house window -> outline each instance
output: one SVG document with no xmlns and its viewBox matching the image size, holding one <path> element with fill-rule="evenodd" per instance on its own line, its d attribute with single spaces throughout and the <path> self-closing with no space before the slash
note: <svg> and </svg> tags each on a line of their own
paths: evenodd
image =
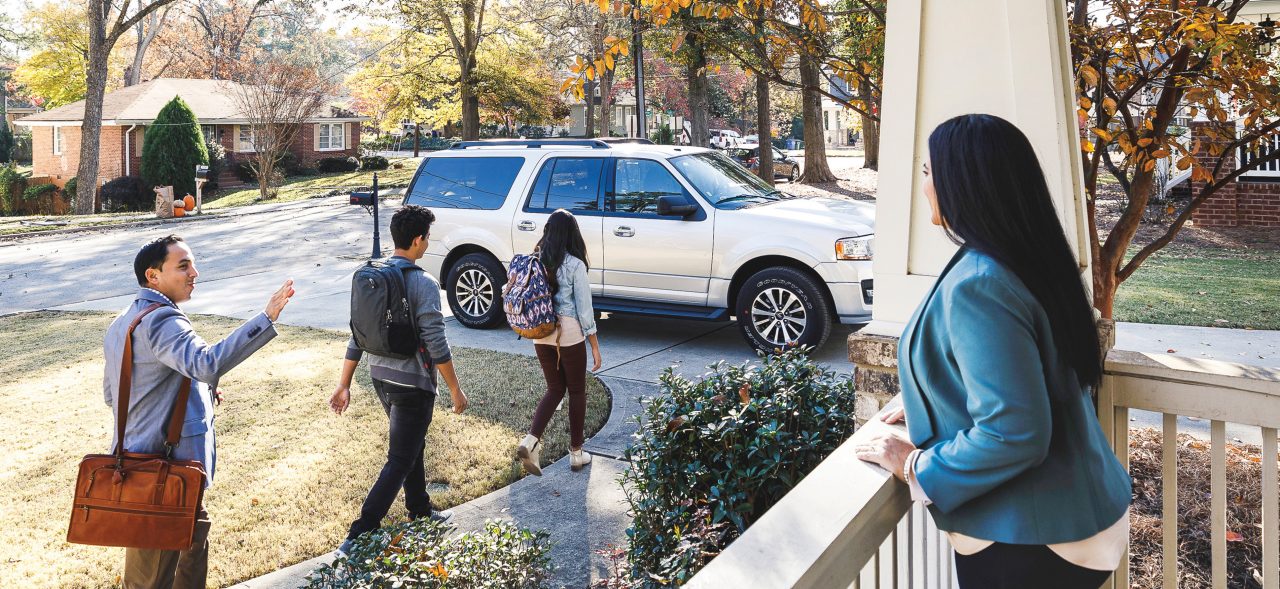
<svg viewBox="0 0 1280 589">
<path fill-rule="evenodd" d="M 319 143 L 318 147 L 322 150 L 341 150 L 345 146 L 343 129 L 344 125 L 341 123 L 335 123 L 331 124 L 319 124 Z"/>
<path fill-rule="evenodd" d="M 237 151 L 242 152 L 256 152 L 255 145 L 255 138 L 254 129 L 249 125 L 242 125 L 238 127 L 239 130 L 237 140 Z"/>
<path fill-rule="evenodd" d="M 52 149 L 54 155 L 61 155 L 63 147 L 63 139 L 61 127 L 55 125 L 52 129 L 53 144 Z"/>
<path fill-rule="evenodd" d="M 218 142 L 217 131 L 215 125 L 201 125 L 201 130 L 204 141 L 207 144 Z"/>
</svg>

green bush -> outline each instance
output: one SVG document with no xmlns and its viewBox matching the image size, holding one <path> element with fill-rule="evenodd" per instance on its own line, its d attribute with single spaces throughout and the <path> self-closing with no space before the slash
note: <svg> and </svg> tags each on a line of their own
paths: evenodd
<svg viewBox="0 0 1280 589">
<path fill-rule="evenodd" d="M 205 142 L 196 116 L 181 98 L 175 97 L 162 109 L 153 123 L 147 127 L 143 147 L 141 170 L 143 180 L 147 186 L 173 186 L 175 195 L 195 194 L 195 166 L 209 164 L 209 158 Z"/>
<path fill-rule="evenodd" d="M 360 166 L 360 161 L 353 157 L 328 157 L 319 159 L 316 166 L 319 171 L 324 173 L 343 172 L 350 172 L 358 170 Z"/>
<path fill-rule="evenodd" d="M 376 155 L 361 157 L 361 168 L 365 170 L 387 170 L 390 164 L 389 161 L 386 157 Z"/>
<path fill-rule="evenodd" d="M 665 124 L 652 135 L 651 139 L 654 143 L 662 145 L 670 145 L 674 144 L 674 138 L 672 128 L 668 125 Z"/>
<path fill-rule="evenodd" d="M 208 156 L 208 168 L 207 181 L 205 185 L 205 191 L 215 190 L 218 186 L 220 174 L 227 164 L 226 149 L 216 140 L 211 140 L 205 143 Z"/>
<path fill-rule="evenodd" d="M 46 183 L 42 184 L 38 184 L 27 187 L 23 192 L 23 199 L 28 201 L 37 200 L 57 192 L 57 186 L 51 183 Z"/>
<path fill-rule="evenodd" d="M 632 466 L 623 474 L 623 485 L 634 519 L 627 533 L 631 577 L 642 587 L 656 587 L 683 583 L 787 493 L 855 431 L 855 395 L 852 377 L 840 377 L 816 365 L 799 349 L 765 358 L 763 366 L 717 364 L 698 382 L 689 381 L 666 369 L 660 380 L 663 393 L 649 402 L 642 411 L 641 428 L 625 456 Z"/>
<path fill-rule="evenodd" d="M 155 192 L 137 176 L 122 176 L 108 182 L 101 187 L 100 198 L 103 212 L 131 212 L 152 211 L 155 206 Z"/>
<path fill-rule="evenodd" d="M 17 197 L 25 190 L 27 182 L 27 176 L 17 171 L 13 163 L 0 165 L 0 214 L 9 215 L 14 213 L 17 203 Z"/>
<path fill-rule="evenodd" d="M 506 521 L 487 520 L 484 530 L 450 537 L 452 527 L 424 518 L 372 531 L 359 537 L 347 557 L 341 557 L 331 564 L 322 566 L 308 575 L 306 588 L 313 589 L 381 588 L 410 587 L 427 589 L 442 587 L 512 589 L 540 589 L 546 587 L 551 570 L 549 535 L 544 531 L 533 532 Z"/>
</svg>

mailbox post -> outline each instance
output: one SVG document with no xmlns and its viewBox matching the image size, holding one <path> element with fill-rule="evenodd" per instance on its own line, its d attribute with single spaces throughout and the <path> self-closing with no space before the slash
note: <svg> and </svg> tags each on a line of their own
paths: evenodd
<svg viewBox="0 0 1280 589">
<path fill-rule="evenodd" d="M 373 248 L 371 258 L 376 259 L 381 258 L 382 254 L 380 244 L 380 225 L 378 209 L 378 178 L 376 172 L 373 177 L 372 192 L 351 192 L 349 204 L 363 206 L 367 208 L 373 217 Z"/>
</svg>

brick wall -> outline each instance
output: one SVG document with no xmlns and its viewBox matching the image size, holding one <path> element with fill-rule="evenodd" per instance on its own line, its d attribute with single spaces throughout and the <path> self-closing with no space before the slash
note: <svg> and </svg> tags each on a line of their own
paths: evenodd
<svg viewBox="0 0 1280 589">
<path fill-rule="evenodd" d="M 61 154 L 55 155 L 53 151 L 53 127 L 41 126 L 32 128 L 33 156 L 33 176 L 48 176 L 52 182 L 60 187 L 77 174 L 81 147 L 81 135 L 79 126 L 61 126 L 62 143 Z M 123 128 L 116 126 L 103 126 L 101 132 L 99 158 L 99 182 L 106 182 L 123 174 Z"/>
<path fill-rule="evenodd" d="M 1193 212 L 1192 221 L 1199 226 L 1227 227 L 1248 226 L 1280 227 L 1280 183 L 1238 180 L 1222 187 Z M 1216 164 L 1216 159 L 1207 153 L 1209 139 L 1202 131 L 1209 123 L 1194 121 L 1191 125 L 1192 140 L 1201 139 L 1202 151 L 1195 154 L 1199 164 L 1210 169 Z M 1233 154 L 1220 176 L 1224 176 L 1232 170 L 1235 159 Z M 1198 190 L 1202 187 L 1198 183 L 1194 188 Z"/>
</svg>

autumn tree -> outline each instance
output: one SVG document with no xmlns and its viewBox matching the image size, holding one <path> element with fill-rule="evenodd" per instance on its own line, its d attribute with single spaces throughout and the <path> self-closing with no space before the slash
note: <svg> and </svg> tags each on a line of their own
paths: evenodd
<svg viewBox="0 0 1280 589">
<path fill-rule="evenodd" d="M 87 55 L 89 47 L 89 34 L 88 21 L 82 6 L 65 3 L 50 3 L 28 12 L 27 16 L 33 30 L 38 31 L 32 42 L 34 53 L 16 69 L 13 75 L 15 81 L 23 85 L 31 95 L 40 97 L 49 109 L 83 99 L 86 94 Z M 110 60 L 108 66 L 113 74 L 121 71 L 123 60 L 117 55 Z"/>
<path fill-rule="evenodd" d="M 118 3 L 113 0 L 90 0 L 86 6 L 88 17 L 88 45 L 86 53 L 85 80 L 85 101 L 84 116 L 81 127 L 81 146 L 77 176 L 78 180 L 75 207 L 77 214 L 93 213 L 94 198 L 98 180 L 102 108 L 107 85 L 109 61 L 113 50 L 120 38 L 151 13 L 172 3 L 176 0 L 123 0 Z"/>
<path fill-rule="evenodd" d="M 260 199 L 274 198 L 280 175 L 278 165 L 298 136 L 304 123 L 322 112 L 326 98 L 335 90 L 332 82 L 319 76 L 315 68 L 278 59 L 270 59 L 259 64 L 244 74 L 237 83 L 228 83 L 227 89 L 242 117 L 248 121 L 254 154 L 248 161 L 259 182 Z"/>
<path fill-rule="evenodd" d="M 1280 150 L 1267 150 L 1240 163 L 1236 154 L 1273 140 L 1279 127 L 1280 87 L 1269 55 L 1261 55 L 1259 28 L 1238 18 L 1247 0 L 1073 0 L 1071 34 L 1079 117 L 1088 133 L 1081 139 L 1093 275 L 1094 304 L 1106 318 L 1112 316 L 1116 291 L 1150 256 L 1172 242 L 1198 207 L 1245 172 L 1280 159 Z M 1179 204 L 1161 202 L 1163 194 L 1155 181 L 1164 161 L 1175 170 L 1190 171 L 1190 198 Z M 1098 215 L 1098 186 L 1103 173 L 1114 177 L 1126 195 L 1119 216 L 1109 228 Z M 1169 213 L 1155 239 L 1145 243 L 1134 243 L 1140 225 L 1153 204 Z M 1206 141 L 1190 140 L 1174 124 L 1177 115 L 1199 120 Z"/>
</svg>

